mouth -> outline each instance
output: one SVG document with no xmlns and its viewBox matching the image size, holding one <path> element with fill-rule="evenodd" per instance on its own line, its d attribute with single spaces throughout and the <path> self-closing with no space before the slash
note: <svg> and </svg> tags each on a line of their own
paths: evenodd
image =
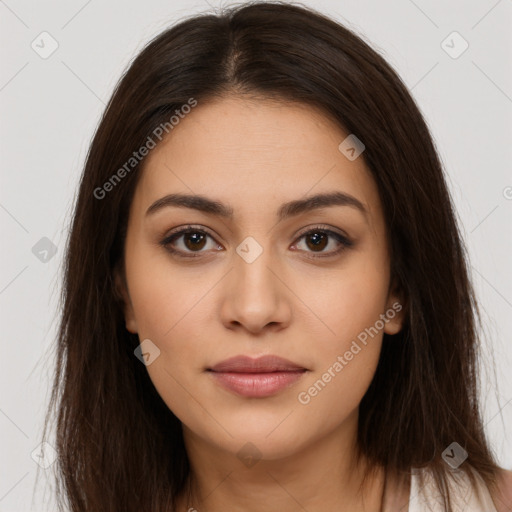
<svg viewBox="0 0 512 512">
<path fill-rule="evenodd" d="M 240 396 L 255 398 L 261 398 L 274 395 L 296 383 L 309 370 L 302 366 L 277 356 L 270 355 L 254 359 L 246 356 L 236 356 L 207 369 L 214 380 L 224 388 Z"/>
</svg>

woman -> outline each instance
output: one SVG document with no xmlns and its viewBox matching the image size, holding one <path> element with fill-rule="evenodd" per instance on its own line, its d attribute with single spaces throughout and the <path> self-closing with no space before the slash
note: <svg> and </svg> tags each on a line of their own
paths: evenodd
<svg viewBox="0 0 512 512">
<path fill-rule="evenodd" d="M 159 35 L 135 59 L 114 92 L 92 142 L 82 178 L 68 245 L 57 368 L 49 415 L 56 408 L 59 492 L 71 511 L 332 510 L 343 511 L 511 510 L 511 474 L 499 468 L 486 440 L 477 398 L 477 308 L 468 275 L 466 259 L 441 166 L 424 119 L 398 76 L 382 58 L 355 34 L 311 9 L 278 3 L 253 3 L 215 15 L 194 16 Z"/>
</svg>

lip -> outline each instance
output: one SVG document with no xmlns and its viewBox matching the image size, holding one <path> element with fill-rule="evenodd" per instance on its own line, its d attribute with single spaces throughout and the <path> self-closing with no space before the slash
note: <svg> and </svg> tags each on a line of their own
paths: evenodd
<svg viewBox="0 0 512 512">
<path fill-rule="evenodd" d="M 245 356 L 237 356 L 221 362 L 212 367 L 207 369 L 210 374 L 215 381 L 230 391 L 242 396 L 256 398 L 271 396 L 292 385 L 300 379 L 308 370 L 300 365 L 275 355 L 269 355 L 256 358 L 252 358 Z"/>
<path fill-rule="evenodd" d="M 230 358 L 219 363 L 208 369 L 214 372 L 250 373 L 266 373 L 282 371 L 289 371 L 306 370 L 306 368 L 300 365 L 288 360 L 275 355 L 267 355 L 256 358 L 241 355 Z"/>
</svg>

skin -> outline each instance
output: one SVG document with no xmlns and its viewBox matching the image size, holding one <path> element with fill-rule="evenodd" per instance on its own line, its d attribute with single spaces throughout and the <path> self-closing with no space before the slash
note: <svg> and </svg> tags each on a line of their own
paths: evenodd
<svg viewBox="0 0 512 512">
<path fill-rule="evenodd" d="M 507 470 L 500 468 L 497 479 L 496 485 L 491 487 L 491 496 L 495 505 L 497 512 L 512 512 L 512 470 Z"/>
<path fill-rule="evenodd" d="M 365 460 L 357 462 L 355 449 L 359 406 L 376 370 L 384 332 L 393 336 L 402 328 L 404 308 L 393 317 L 306 406 L 298 401 L 298 394 L 313 385 L 348 350 L 354 340 L 403 298 L 391 282 L 388 239 L 378 190 L 361 156 L 350 162 L 337 148 L 348 134 L 322 113 L 305 105 L 230 96 L 196 106 L 147 157 L 130 209 L 125 252 L 125 277 L 117 279 L 125 298 L 126 328 L 142 340 L 149 339 L 161 352 L 146 370 L 165 403 L 182 422 L 187 451 L 195 475 L 191 502 L 182 497 L 179 510 L 236 511 L 290 511 L 379 511 L 384 479 L 381 470 L 371 479 L 363 495 L 358 492 Z M 296 384 L 268 398 L 244 398 L 220 387 L 205 369 L 240 353 L 254 357 L 273 353 L 299 364 L 308 370 Z M 323 192 L 341 191 L 356 197 L 368 211 L 366 216 L 351 206 L 333 206 L 304 213 L 278 222 L 275 214 L 282 203 Z M 230 220 L 188 208 L 165 207 L 147 216 L 146 211 L 155 201 L 171 193 L 200 194 L 232 206 L 235 216 Z M 206 230 L 211 236 L 202 244 L 185 244 L 186 235 L 174 241 L 173 247 L 197 258 L 178 258 L 159 243 L 175 229 L 189 225 Z M 354 244 L 336 255 L 320 258 L 318 254 L 334 253 L 341 245 L 332 237 L 316 252 L 311 239 L 300 234 L 319 225 L 348 237 Z M 250 264 L 235 251 L 247 236 L 254 237 L 264 252 Z M 407 502 L 409 491 L 388 480 L 390 487 L 385 510 Z M 263 458 L 248 468 L 236 454 L 250 441 Z"/>
</svg>

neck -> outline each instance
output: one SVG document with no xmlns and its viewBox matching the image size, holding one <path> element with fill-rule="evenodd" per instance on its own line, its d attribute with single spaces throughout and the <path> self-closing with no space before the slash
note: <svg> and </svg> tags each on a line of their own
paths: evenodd
<svg viewBox="0 0 512 512">
<path fill-rule="evenodd" d="M 341 512 L 378 511 L 383 507 L 384 471 L 380 468 L 372 472 L 363 486 L 363 474 L 368 465 L 365 459 L 358 456 L 356 447 L 357 415 L 353 417 L 328 435 L 293 452 L 282 456 L 264 457 L 248 468 L 234 453 L 206 443 L 183 425 L 184 437 L 191 468 L 191 474 L 188 491 L 180 497 L 178 511 L 220 512 L 225 510 L 251 512 L 261 511 L 263 505 L 266 510 L 278 510 L 282 512 L 292 512 L 302 507 L 310 512 L 333 510 Z"/>
</svg>

